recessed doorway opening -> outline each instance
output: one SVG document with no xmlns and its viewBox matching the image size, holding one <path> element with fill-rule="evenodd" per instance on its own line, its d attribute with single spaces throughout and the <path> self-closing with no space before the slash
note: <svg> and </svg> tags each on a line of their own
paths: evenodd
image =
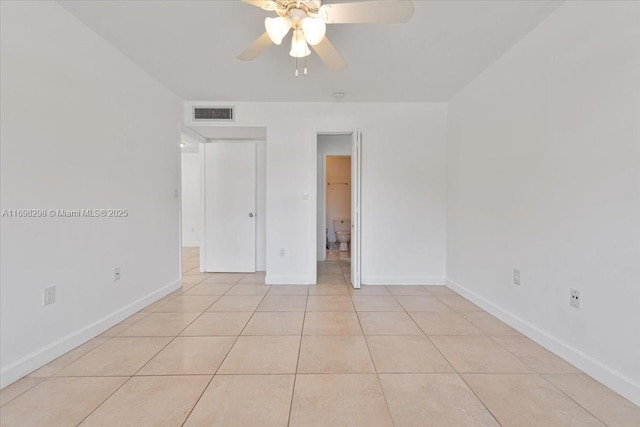
<svg viewBox="0 0 640 427">
<path fill-rule="evenodd" d="M 266 271 L 266 128 L 216 127 L 192 127 L 183 129 L 182 149 L 182 242 L 185 247 L 182 254 L 190 259 L 191 265 L 196 264 L 200 272 L 252 273 Z"/>
<path fill-rule="evenodd" d="M 318 273 L 342 274 L 346 282 L 358 289 L 360 285 L 359 231 L 360 227 L 360 134 L 356 132 L 349 133 L 318 133 L 317 138 L 317 247 Z"/>
</svg>

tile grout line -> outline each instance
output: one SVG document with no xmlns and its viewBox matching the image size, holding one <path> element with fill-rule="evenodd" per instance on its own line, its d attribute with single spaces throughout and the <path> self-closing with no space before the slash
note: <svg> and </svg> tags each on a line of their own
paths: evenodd
<svg viewBox="0 0 640 427">
<path fill-rule="evenodd" d="M 426 332 L 423 329 L 423 333 L 436 349 L 449 364 L 452 368 L 458 377 L 473 394 L 476 398 L 488 412 L 498 425 L 502 426 L 496 415 L 494 414 L 486 404 L 467 382 L 461 374 L 471 374 L 468 372 L 460 372 L 442 352 L 440 349 Z M 457 314 L 465 318 L 469 323 L 474 324 L 461 314 L 461 312 L 452 307 L 443 300 L 436 295 L 435 295 L 440 301 L 446 305 L 451 309 Z M 475 327 L 481 332 L 483 336 L 490 338 L 483 330 L 481 330 L 474 325 L 473 326 Z M 494 373 L 483 373 L 489 375 L 497 375 Z M 407 312 L 408 315 L 415 321 L 411 315 Z M 470 336 L 468 335 L 454 335 L 457 336 Z M 450 335 L 441 335 L 444 336 L 452 336 Z"/>
<path fill-rule="evenodd" d="M 305 309 L 303 313 L 303 318 L 300 333 L 300 338 L 298 351 L 295 370 L 294 373 L 293 383 L 291 393 L 291 398 L 287 422 L 287 426 L 289 426 L 291 422 L 291 417 L 294 397 L 297 379 L 298 373 L 298 368 L 300 359 L 301 351 L 302 341 L 304 334 L 304 329 L 309 298 L 309 288 L 307 288 L 307 295 L 305 303 Z"/>
<path fill-rule="evenodd" d="M 402 308 L 404 313 L 410 318 L 413 323 L 422 333 L 422 334 L 431 344 L 447 363 L 454 371 L 460 377 L 455 368 L 451 363 L 440 350 L 421 327 L 417 323 L 415 320 L 409 313 L 404 305 L 401 304 L 396 295 L 390 292 L 396 301 Z M 431 292 L 427 291 L 431 296 Z"/>
<path fill-rule="evenodd" d="M 413 317 L 400 302 L 396 299 L 403 308 L 406 314 L 414 323 L 420 330 L 425 337 L 438 352 L 458 376 L 460 377 L 460 373 L 458 371 L 452 363 L 444 354 L 431 338 L 417 323 Z M 394 297 L 395 299 L 395 294 Z"/>
<path fill-rule="evenodd" d="M 589 414 L 591 415 L 605 426 L 608 424 L 594 413 L 585 407 L 581 404 L 575 399 L 563 390 L 558 387 L 550 381 L 544 376 L 545 374 L 538 374 L 538 376 L 548 383 L 554 388 L 564 395 Z M 579 375 L 577 374 L 568 374 L 571 375 Z M 551 374 L 546 374 L 547 376 Z"/>
<path fill-rule="evenodd" d="M 0 405 L 0 408 L 2 408 L 12 402 L 16 399 L 35 387 L 44 382 L 48 380 L 53 377 L 30 377 L 33 378 L 42 378 L 42 380 L 33 385 L 28 388 L 4 403 L 4 404 Z M 13 383 L 3 389 L 4 390 L 15 383 Z M 21 378 L 21 379 L 17 381 L 19 381 L 23 379 Z M 26 377 L 22 377 L 25 378 L 28 376 L 24 376 Z M 1 409 L 0 410 L 1 413 Z"/>
<path fill-rule="evenodd" d="M 79 426 L 88 418 L 99 408 L 118 391 L 133 378 L 133 376 L 129 376 L 124 382 L 111 393 L 102 400 L 94 409 L 90 411 L 90 413 L 85 416 L 80 422 L 75 425 Z M 96 377 L 79 377 L 82 378 L 98 378 Z"/>
<path fill-rule="evenodd" d="M 430 336 L 423 331 L 425 335 L 447 360 L 448 360 L 433 341 L 432 336 L 447 336 L 456 337 L 481 336 L 489 339 L 501 349 L 505 351 L 533 372 L 501 372 L 497 373 L 485 372 L 459 372 L 454 366 L 454 370 L 459 374 L 469 374 L 506 375 L 511 374 L 534 375 L 543 376 L 544 374 L 540 373 L 529 364 L 496 340 L 495 337 L 521 337 L 528 338 L 517 331 L 518 335 L 492 335 L 481 329 L 463 314 L 466 313 L 489 313 L 481 309 L 477 311 L 460 311 L 450 306 L 444 301 L 436 295 L 435 295 L 439 300 L 448 306 L 455 313 L 461 316 L 481 333 L 480 335 L 459 334 L 433 335 Z M 407 311 L 407 314 L 415 321 L 411 315 L 411 312 Z M 464 297 L 457 295 L 462 298 Z"/>
<path fill-rule="evenodd" d="M 216 372 L 216 376 L 289 376 L 294 375 L 291 373 L 220 373 Z M 392 372 L 381 372 L 382 375 L 388 374 L 399 375 L 454 375 L 458 372 L 412 372 L 394 371 Z M 354 376 L 361 375 L 372 375 L 376 372 L 306 372 L 299 375 L 350 375 Z M 199 373 L 185 373 L 183 374 L 146 374 L 136 375 L 136 377 L 169 377 L 192 376 L 203 376 L 214 375 L 210 373 L 203 374 Z M 476 375 L 510 375 L 533 376 L 540 376 L 539 374 L 531 373 L 508 372 L 504 373 L 468 372 L 461 372 L 461 374 Z M 57 378 L 128 378 L 128 375 L 108 375 L 82 376 L 72 375 L 74 376 L 56 377 Z M 335 335 L 332 337 L 359 337 L 359 335 Z M 279 335 L 285 337 L 298 337 L 298 335 Z M 306 336 L 309 337 L 328 337 L 326 336 Z M 577 374 L 558 374 L 561 375 L 579 375 Z M 371 335 L 375 337 L 380 335 Z"/>
<path fill-rule="evenodd" d="M 351 299 L 354 309 L 355 314 L 358 321 L 367 350 L 374 369 L 374 374 L 375 376 L 386 406 L 392 425 L 395 426 L 396 424 L 383 387 L 381 381 L 377 366 L 376 365 L 369 346 L 368 340 L 361 322 L 359 312 L 356 308 L 353 300 L 353 296 L 354 295 L 350 294 Z"/>
<path fill-rule="evenodd" d="M 487 411 L 496 422 L 498 425 L 502 426 L 502 425 L 494 414 L 480 398 L 476 393 L 464 379 L 461 374 L 458 370 L 451 362 L 442 352 L 439 347 L 435 344 L 431 338 L 417 323 L 405 308 L 405 313 L 413 320 L 423 333 L 427 339 L 433 346 L 438 352 L 447 362 L 454 371 L 455 375 L 460 379 Z M 449 306 L 454 312 L 459 313 L 459 312 L 439 298 L 437 299 Z M 480 332 L 484 334 L 484 330 Z"/>
<path fill-rule="evenodd" d="M 75 360 L 54 371 L 51 375 L 47 376 L 39 377 L 35 376 L 31 376 L 31 373 L 22 378 L 43 378 L 43 382 L 49 379 L 56 377 L 62 377 L 57 375 L 60 372 L 84 357 L 90 353 L 111 341 L 115 337 L 103 337 L 106 341 L 83 354 Z M 102 334 L 101 334 L 91 339 L 77 347 L 71 350 L 39 368 L 33 371 L 32 373 L 42 368 L 43 368 L 49 364 L 54 362 L 93 340 L 100 338 Z M 19 395 L 21 395 L 32 388 L 32 386 Z M 121 321 L 123 322 L 127 320 L 128 318 Z M 8 401 L 4 404 L 9 403 Z M 136 314 L 135 312 L 132 316 Z"/>
<path fill-rule="evenodd" d="M 203 311 L 197 316 L 188 324 L 184 328 L 180 330 L 177 335 L 171 337 L 169 341 L 150 357 L 140 368 L 135 371 L 132 375 L 128 376 L 128 379 L 115 390 L 108 396 L 103 400 L 85 417 L 80 421 L 77 425 L 81 424 L 94 413 L 109 399 L 126 384 L 133 378 L 152 360 L 162 351 L 174 341 L 188 327 L 205 313 L 207 309 L 211 307 L 219 298 L 218 297 Z M 148 337 L 150 336 L 143 336 L 139 337 L 130 337 L 133 338 L 164 338 L 162 337 L 154 336 Z M 172 300 L 178 296 L 174 296 L 164 304 L 160 305 L 161 307 L 168 303 Z M 120 337 L 121 338 L 130 338 L 128 337 L 124 337 L 120 334 L 119 336 L 113 337 L 111 339 Z M 128 328 L 126 328 L 124 332 L 139 322 L 136 322 Z M 210 383 L 213 378 L 213 375 L 209 382 Z M 90 352 L 86 354 L 92 353 L 95 349 Z M 148 314 L 154 313 L 153 311 Z M 84 356 L 83 357 L 77 360 L 81 360 Z M 138 311 L 142 313 L 142 310 Z M 177 312 L 180 313 L 185 313 L 183 312 Z M 105 344 L 107 343 L 103 343 L 103 345 Z M 193 285 L 196 286 L 197 284 Z M 145 318 L 141 319 L 142 320 Z M 118 376 L 113 376 L 116 377 Z M 207 386 L 208 388 L 208 383 Z M 206 391 L 206 386 L 205 389 Z M 204 394 L 204 389 L 203 392 Z"/>
<path fill-rule="evenodd" d="M 469 386 L 455 366 L 451 362 L 442 352 L 440 349 L 433 341 L 430 337 L 417 323 L 402 304 L 396 299 L 396 301 L 401 305 L 405 312 L 422 332 L 427 339 L 436 350 L 440 354 L 453 370 L 455 374 L 465 385 L 473 394 L 476 398 L 488 412 L 498 425 L 502 425 L 498 420 L 496 416 L 490 410 L 485 403 L 480 398 L 473 389 Z"/>
<path fill-rule="evenodd" d="M 266 291 L 260 302 L 253 311 L 251 315 L 237 336 L 233 343 L 229 348 L 224 357 L 218 366 L 215 372 L 207 384 L 203 389 L 200 395 L 196 400 L 189 411 L 181 425 L 181 427 L 185 425 L 191 415 L 192 415 L 193 411 L 200 401 L 204 395 L 218 373 L 220 369 L 236 344 L 249 323 L 253 317 L 258 307 L 262 302 L 266 295 Z M 242 278 L 238 282 L 228 289 L 223 296 L 235 286 Z"/>
<path fill-rule="evenodd" d="M 480 397 L 476 392 L 467 382 L 461 374 L 456 371 L 456 372 L 458 376 L 469 390 L 471 391 L 476 398 L 483 406 L 493 418 L 495 420 L 497 424 L 501 426 L 503 425 L 498 419 L 497 415 L 493 413 L 487 405 Z"/>
<path fill-rule="evenodd" d="M 217 298 L 211 305 L 197 316 L 176 335 L 172 337 L 169 341 L 156 352 L 137 370 L 122 384 L 112 393 L 98 405 L 85 417 L 82 420 L 77 426 L 81 424 L 95 412 L 109 399 L 126 384 L 133 378 L 135 377 L 137 373 L 141 370 L 162 351 L 168 346 L 188 327 L 205 313 L 207 309 L 211 307 L 219 298 Z M 173 298 L 160 306 L 161 307 L 173 299 Z M 135 322 L 130 328 L 136 324 L 139 322 Z M 213 375 L 209 382 L 210 383 L 213 378 Z M 128 327 L 125 331 L 129 329 Z"/>
</svg>

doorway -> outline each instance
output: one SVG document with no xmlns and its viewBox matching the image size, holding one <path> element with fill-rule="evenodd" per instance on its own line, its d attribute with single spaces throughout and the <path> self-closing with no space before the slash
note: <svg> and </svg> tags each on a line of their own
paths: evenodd
<svg viewBox="0 0 640 427">
<path fill-rule="evenodd" d="M 317 133 L 317 213 L 316 218 L 317 240 L 318 284 L 322 281 L 321 274 L 326 273 L 332 275 L 338 273 L 344 276 L 344 280 L 355 288 L 360 288 L 360 250 L 359 246 L 360 226 L 360 134 L 356 132 L 348 133 Z"/>
<path fill-rule="evenodd" d="M 180 216 L 181 230 L 181 261 L 183 273 L 190 272 L 199 272 L 199 252 L 201 237 L 201 198 L 200 175 L 200 152 L 203 142 L 182 131 L 180 144 L 181 164 L 181 178 L 180 182 L 181 206 Z"/>
<path fill-rule="evenodd" d="M 182 256 L 186 261 L 190 272 L 266 272 L 266 127 L 223 127 L 206 125 L 183 128 L 181 134 L 181 188 L 182 198 L 180 220 L 182 225 L 181 230 Z M 237 220 L 239 226 L 249 223 L 249 227 L 231 236 L 223 234 L 229 230 L 223 227 Z M 234 254 L 239 254 L 241 261 L 236 264 L 227 261 Z M 227 190 L 235 185 L 244 187 L 236 193 Z M 230 212 L 236 212 L 238 218 L 224 218 Z M 242 222 L 238 212 L 243 212 L 242 217 Z M 227 187 L 217 187 L 218 183 Z M 245 153 L 236 152 L 236 148 Z"/>
</svg>

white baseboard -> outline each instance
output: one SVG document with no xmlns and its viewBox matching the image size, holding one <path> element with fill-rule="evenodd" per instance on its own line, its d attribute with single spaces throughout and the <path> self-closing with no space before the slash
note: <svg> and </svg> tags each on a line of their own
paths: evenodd
<svg viewBox="0 0 640 427">
<path fill-rule="evenodd" d="M 266 264 L 259 264 L 261 265 L 256 265 L 256 272 L 265 272 L 266 270 Z"/>
<path fill-rule="evenodd" d="M 112 327 L 118 323 L 165 296 L 181 287 L 181 280 L 178 280 L 102 318 L 81 329 L 66 336 L 26 356 L 14 363 L 0 370 L 0 389 L 7 386 L 62 355 L 86 342 Z"/>
<path fill-rule="evenodd" d="M 363 275 L 362 283 L 366 285 L 445 285 L 445 279 L 441 277 L 406 276 L 379 276 Z"/>
<path fill-rule="evenodd" d="M 548 332 L 541 329 L 522 318 L 512 313 L 459 284 L 447 278 L 446 286 L 506 323 L 526 336 L 544 347 L 634 403 L 640 406 L 640 384 L 627 377 Z"/>
<path fill-rule="evenodd" d="M 197 241 L 183 241 L 182 243 L 182 247 L 187 247 L 191 248 L 195 247 L 199 248 L 200 247 L 200 243 Z"/>
<path fill-rule="evenodd" d="M 265 278 L 265 283 L 268 285 L 307 285 L 312 284 L 308 276 L 285 276 L 269 275 L 267 274 Z"/>
</svg>

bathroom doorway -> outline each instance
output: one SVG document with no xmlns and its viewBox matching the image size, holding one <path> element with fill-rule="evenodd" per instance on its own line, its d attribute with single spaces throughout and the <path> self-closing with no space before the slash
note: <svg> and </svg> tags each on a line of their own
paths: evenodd
<svg viewBox="0 0 640 427">
<path fill-rule="evenodd" d="M 345 283 L 351 283 L 356 289 L 360 286 L 359 251 L 359 228 L 360 162 L 360 138 L 358 132 L 343 133 L 317 134 L 317 236 L 318 284 L 322 281 L 321 275 L 326 274 L 330 276 L 343 275 Z"/>
<path fill-rule="evenodd" d="M 318 237 L 317 257 L 318 261 L 326 261 L 330 258 L 336 261 L 339 257 L 338 251 L 339 247 L 334 227 L 333 220 L 350 220 L 351 210 L 351 181 L 350 172 L 351 140 L 351 134 L 319 134 L 317 147 L 318 171 L 317 181 L 318 185 L 317 217 Z M 351 256 L 342 255 L 348 260 Z"/>
</svg>

